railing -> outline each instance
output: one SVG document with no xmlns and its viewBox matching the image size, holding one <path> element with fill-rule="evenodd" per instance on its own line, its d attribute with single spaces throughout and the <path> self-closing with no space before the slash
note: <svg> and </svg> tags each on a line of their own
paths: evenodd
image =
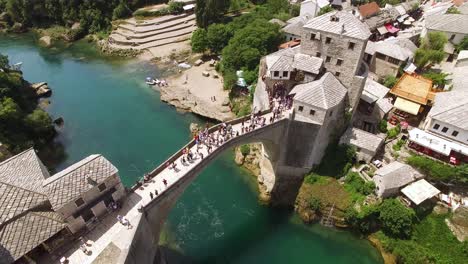
<svg viewBox="0 0 468 264">
<path fill-rule="evenodd" d="M 195 145 L 195 141 L 192 139 L 184 146 L 180 149 L 174 154 L 165 161 L 163 162 L 149 173 L 147 174 L 152 178 L 153 178 L 160 173 L 166 168 L 166 164 L 168 163 L 170 164 L 175 161 L 182 156 L 184 149 L 189 148 L 189 149 L 193 147 Z M 228 125 L 235 125 L 241 123 L 242 121 L 246 121 L 250 119 L 250 115 L 247 115 L 242 117 L 225 122 Z M 221 125 L 220 123 L 209 128 L 208 131 L 210 133 L 217 131 Z M 135 190 L 141 186 L 140 184 L 135 184 L 137 185 L 132 186 L 131 191 Z M 272 111 L 270 110 L 265 110 L 259 113 L 262 115 L 264 115 Z M 137 180 L 140 181 L 141 179 Z"/>
</svg>

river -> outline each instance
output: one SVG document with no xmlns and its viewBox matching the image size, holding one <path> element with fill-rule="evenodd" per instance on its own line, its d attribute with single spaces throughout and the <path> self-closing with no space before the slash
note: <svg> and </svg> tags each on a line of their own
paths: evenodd
<svg viewBox="0 0 468 264">
<path fill-rule="evenodd" d="M 57 139 L 64 147 L 66 155 L 55 167 L 59 170 L 91 154 L 100 153 L 115 164 L 125 185 L 129 186 L 144 173 L 155 167 L 188 141 L 189 135 L 188 125 L 192 122 L 204 122 L 192 114 L 182 114 L 159 100 L 159 93 L 154 91 L 143 83 L 145 77 L 161 75 L 155 67 L 147 64 L 101 57 L 89 44 L 80 42 L 66 48 L 48 49 L 38 47 L 31 35 L 11 36 L 0 35 L 0 53 L 8 55 L 12 63 L 23 62 L 22 68 L 25 79 L 31 82 L 47 81 L 53 92 L 47 111 L 54 117 L 64 117 L 65 123 Z M 187 190 L 172 211 L 165 227 L 162 240 L 166 247 L 170 263 L 283 263 L 383 263 L 380 254 L 365 240 L 356 238 L 348 232 L 325 228 L 318 225 L 304 225 L 293 212 L 269 208 L 260 204 L 257 199 L 257 186 L 254 178 L 241 170 L 233 163 L 232 153 L 226 153 L 206 169 Z"/>
</svg>

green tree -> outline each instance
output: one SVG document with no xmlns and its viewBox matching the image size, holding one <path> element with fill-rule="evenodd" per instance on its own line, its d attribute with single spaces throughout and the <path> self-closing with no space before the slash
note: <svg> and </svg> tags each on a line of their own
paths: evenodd
<svg viewBox="0 0 468 264">
<path fill-rule="evenodd" d="M 219 54 L 222 50 L 227 45 L 229 41 L 232 36 L 231 32 L 228 29 L 224 24 L 212 24 L 207 28 L 206 33 L 207 42 L 207 46 L 210 50 L 212 53 Z"/>
<path fill-rule="evenodd" d="M 21 110 L 17 104 L 12 98 L 6 97 L 0 101 L 0 119 L 2 122 L 9 123 L 17 122 L 21 117 L 22 113 Z"/>
<path fill-rule="evenodd" d="M 113 11 L 112 19 L 114 20 L 118 19 L 125 18 L 131 15 L 132 12 L 131 11 L 124 0 L 121 0 L 119 4 L 117 6 Z"/>
<path fill-rule="evenodd" d="M 322 207 L 322 203 L 320 199 L 316 197 L 312 196 L 308 201 L 308 206 L 312 211 L 316 212 L 320 211 Z"/>
<path fill-rule="evenodd" d="M 320 16 L 327 13 L 334 11 L 334 9 L 329 5 L 328 5 L 324 7 L 319 10 L 318 16 Z"/>
<path fill-rule="evenodd" d="M 207 34 L 206 30 L 202 28 L 199 28 L 193 32 L 191 39 L 191 43 L 192 51 L 197 52 L 205 52 L 208 47 Z"/>
<path fill-rule="evenodd" d="M 433 81 L 433 85 L 438 86 L 436 87 L 442 88 L 448 83 L 448 79 L 447 81 L 448 74 L 446 73 L 441 72 L 427 71 L 429 72 L 423 73 L 423 76 Z"/>
<path fill-rule="evenodd" d="M 283 13 L 287 13 L 289 10 L 289 5 L 290 7 L 288 0 L 268 0 L 266 5 L 268 10 L 273 14 Z"/>
<path fill-rule="evenodd" d="M 426 35 L 426 37 L 422 39 L 420 47 L 416 50 L 414 58 L 415 60 L 415 64 L 420 68 L 425 68 L 428 64 L 432 64 L 439 63 L 444 59 L 445 54 L 443 50 L 445 45 L 448 41 L 446 35 L 441 32 L 431 32 Z"/>
<path fill-rule="evenodd" d="M 219 21 L 222 16 L 228 9 L 230 5 L 230 0 L 196 0 L 196 17 L 197 25 L 202 28 L 207 28 L 211 24 L 215 22 Z"/>
<path fill-rule="evenodd" d="M 415 218 L 415 214 L 413 210 L 405 207 L 402 203 L 396 199 L 387 199 L 379 206 L 379 220 L 382 226 L 383 231 L 388 235 L 393 237 L 404 238 L 409 238 L 411 234 L 413 225 Z"/>
<path fill-rule="evenodd" d="M 40 135 L 49 134 L 53 129 L 52 121 L 49 115 L 44 111 L 40 109 L 37 109 L 25 117 L 25 123 L 31 130 Z"/>
</svg>

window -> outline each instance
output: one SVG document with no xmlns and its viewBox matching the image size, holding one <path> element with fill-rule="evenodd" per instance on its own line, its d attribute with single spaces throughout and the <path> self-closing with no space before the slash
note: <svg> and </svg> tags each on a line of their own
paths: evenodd
<svg viewBox="0 0 468 264">
<path fill-rule="evenodd" d="M 303 106 L 299 106 L 298 109 L 299 112 L 302 112 L 304 107 Z"/>
<path fill-rule="evenodd" d="M 448 129 L 447 127 L 443 127 L 442 132 L 445 133 L 449 130 Z"/>
<path fill-rule="evenodd" d="M 98 188 L 100 192 L 104 191 L 106 188 L 106 187 L 105 183 L 103 183 L 99 185 Z"/>
<path fill-rule="evenodd" d="M 458 131 L 453 131 L 452 134 L 452 136 L 456 137 L 459 133 Z"/>
<path fill-rule="evenodd" d="M 279 71 L 274 71 L 274 77 L 279 77 Z"/>
<path fill-rule="evenodd" d="M 336 65 L 338 66 L 342 65 L 343 61 L 342 59 L 337 59 Z"/>
<path fill-rule="evenodd" d="M 435 124 L 433 127 L 433 129 L 438 130 L 440 126 L 439 124 Z"/>
<path fill-rule="evenodd" d="M 456 35 L 454 34 L 452 34 L 450 38 L 450 40 L 453 40 L 454 39 Z"/>
<path fill-rule="evenodd" d="M 316 38 L 316 34 L 312 33 L 311 32 L 310 40 L 314 40 Z"/>
<path fill-rule="evenodd" d="M 394 64 L 395 65 L 399 65 L 400 63 L 401 62 L 397 59 L 390 57 L 388 57 L 388 62 Z"/>
<path fill-rule="evenodd" d="M 380 53 L 376 52 L 376 56 L 377 58 L 382 60 L 386 60 L 386 56 Z"/>
<path fill-rule="evenodd" d="M 356 43 L 350 42 L 348 44 L 348 49 L 350 50 L 354 50 L 355 44 Z"/>
<path fill-rule="evenodd" d="M 80 198 L 76 200 L 75 203 L 77 207 L 79 207 L 85 203 L 83 199 L 81 198 Z"/>
<path fill-rule="evenodd" d="M 288 76 L 288 72 L 287 71 L 283 71 L 283 77 L 287 77 Z"/>
<path fill-rule="evenodd" d="M 340 75 L 340 72 L 336 72 L 335 75 L 337 77 L 341 76 Z"/>
<path fill-rule="evenodd" d="M 316 57 L 321 57 L 321 53 L 319 52 L 317 52 L 316 55 Z"/>
<path fill-rule="evenodd" d="M 312 110 L 312 108 L 309 112 L 309 114 L 313 116 L 314 114 L 315 116 L 315 110 Z"/>
<path fill-rule="evenodd" d="M 333 115 L 333 111 L 330 111 L 329 116 L 331 117 Z"/>
<path fill-rule="evenodd" d="M 330 37 L 326 37 L 325 42 L 326 44 L 330 44 L 331 42 L 331 38 Z"/>
<path fill-rule="evenodd" d="M 331 57 L 330 56 L 326 56 L 326 62 L 330 62 L 331 61 Z"/>
<path fill-rule="evenodd" d="M 292 39 L 292 37 L 289 37 L 290 42 Z"/>
</svg>

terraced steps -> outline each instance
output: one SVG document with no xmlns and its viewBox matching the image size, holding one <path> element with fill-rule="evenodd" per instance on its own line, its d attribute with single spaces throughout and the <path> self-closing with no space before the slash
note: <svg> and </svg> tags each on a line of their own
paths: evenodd
<svg viewBox="0 0 468 264">
<path fill-rule="evenodd" d="M 183 22 L 175 24 L 175 25 L 164 27 L 158 30 L 154 30 L 141 34 L 135 34 L 132 32 L 120 29 L 120 28 L 113 32 L 112 34 L 117 35 L 119 35 L 128 40 L 143 39 L 169 32 L 174 31 L 181 30 L 187 28 L 192 27 L 196 25 L 195 21 L 190 21 L 188 22 Z"/>
</svg>

